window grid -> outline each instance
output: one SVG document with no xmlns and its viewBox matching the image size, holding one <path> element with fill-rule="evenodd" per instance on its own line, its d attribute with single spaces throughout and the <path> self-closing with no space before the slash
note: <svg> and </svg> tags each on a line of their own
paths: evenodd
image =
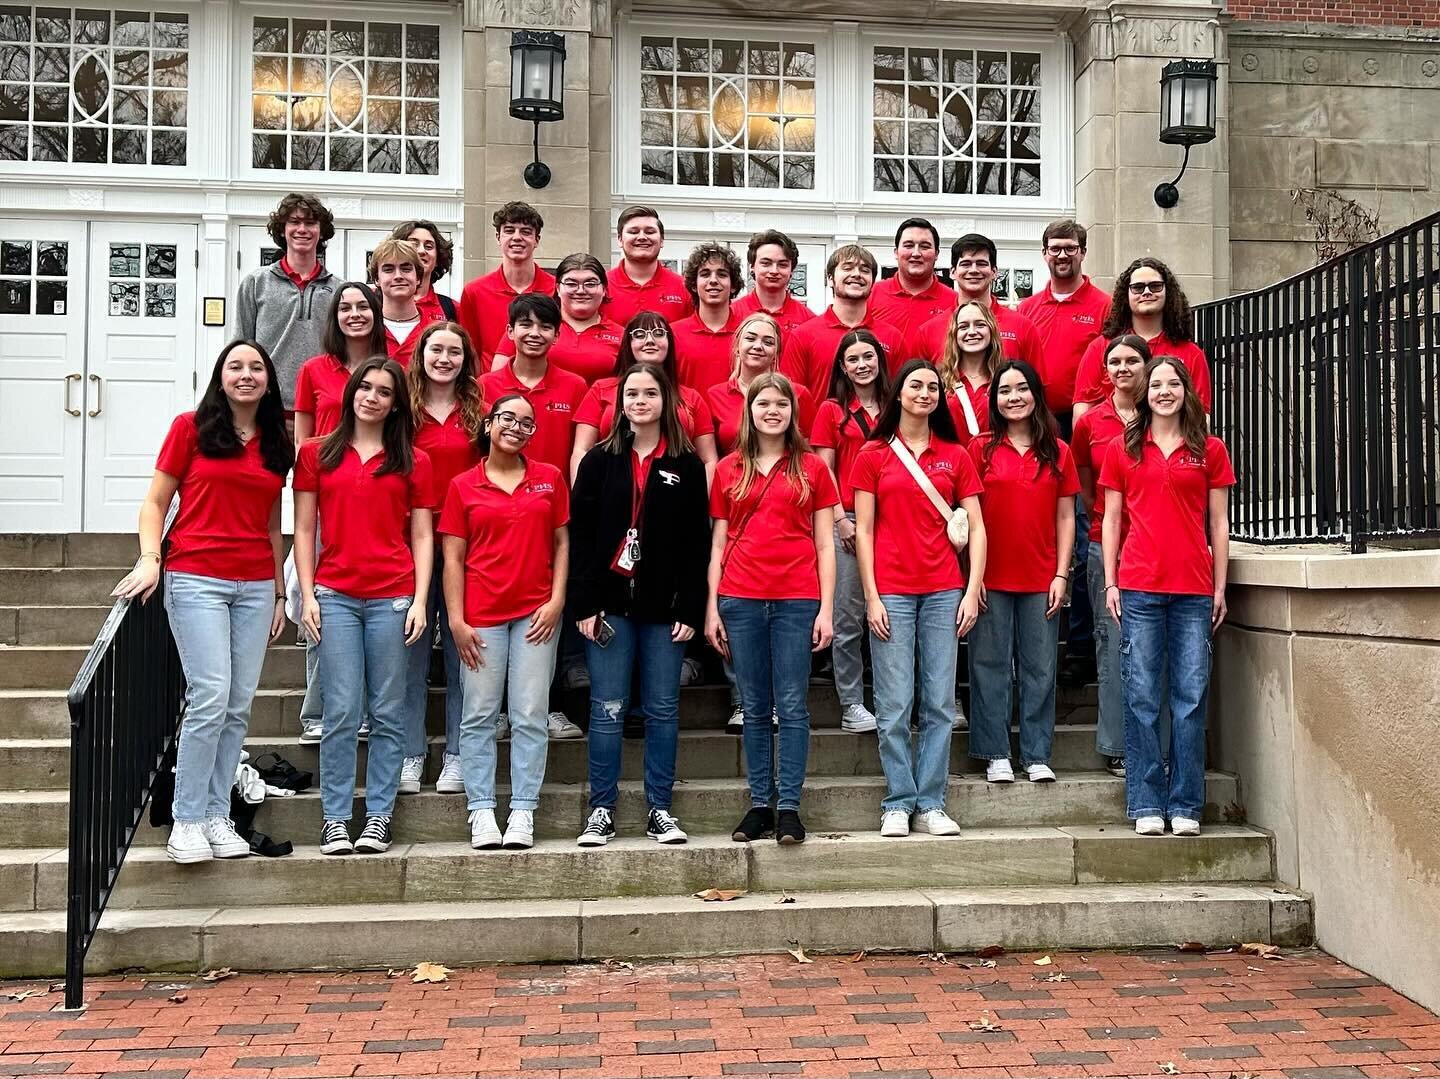
<svg viewBox="0 0 1440 1079">
<path fill-rule="evenodd" d="M 0 314 L 64 316 L 67 312 L 68 286 L 68 241 L 0 240 Z"/>
<path fill-rule="evenodd" d="M 252 163 L 255 168 L 421 176 L 438 176 L 440 169 L 440 27 L 435 24 L 255 16 L 252 31 Z"/>
<path fill-rule="evenodd" d="M 185 166 L 187 159 L 189 22 L 186 14 L 101 8 L 82 8 L 0 4 L 0 160 L 88 164 Z"/>
<path fill-rule="evenodd" d="M 107 279 L 110 316 L 115 317 L 138 317 L 143 313 L 146 318 L 175 318 L 177 247 L 173 244 L 110 243 Z"/>
</svg>

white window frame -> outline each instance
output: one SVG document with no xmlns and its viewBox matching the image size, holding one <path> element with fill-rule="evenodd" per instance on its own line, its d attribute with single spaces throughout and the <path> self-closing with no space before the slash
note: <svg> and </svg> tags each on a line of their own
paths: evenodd
<svg viewBox="0 0 1440 1079">
<path fill-rule="evenodd" d="M 289 4 L 243 2 L 237 5 L 231 29 L 237 60 L 232 87 L 235 103 L 231 150 L 235 164 L 233 174 L 240 180 L 272 185 L 300 185 L 333 190 L 337 188 L 427 192 L 459 190 L 462 183 L 463 125 L 462 104 L 461 29 L 455 5 L 434 2 L 355 4 L 322 4 L 303 11 Z M 256 17 L 317 18 L 348 21 L 434 22 L 440 26 L 440 160 L 437 176 L 288 169 L 267 169 L 254 167 L 252 152 L 253 21 Z"/>
</svg>

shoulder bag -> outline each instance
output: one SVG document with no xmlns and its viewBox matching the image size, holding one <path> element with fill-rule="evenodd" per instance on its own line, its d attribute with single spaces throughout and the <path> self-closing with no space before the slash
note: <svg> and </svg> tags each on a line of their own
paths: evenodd
<svg viewBox="0 0 1440 1079">
<path fill-rule="evenodd" d="M 947 538 L 957 552 L 963 550 L 968 542 L 968 515 L 963 509 L 952 508 L 939 492 L 929 477 L 925 474 L 912 454 L 897 435 L 889 441 L 890 447 L 920 488 L 928 497 L 945 522 Z"/>
</svg>

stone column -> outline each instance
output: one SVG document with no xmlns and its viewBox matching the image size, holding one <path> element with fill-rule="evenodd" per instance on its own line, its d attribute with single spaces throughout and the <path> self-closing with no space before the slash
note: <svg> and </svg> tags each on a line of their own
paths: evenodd
<svg viewBox="0 0 1440 1079">
<path fill-rule="evenodd" d="M 1114 0 L 1106 7 L 1087 11 L 1072 19 L 1068 27 L 1075 46 L 1076 203 L 1078 219 L 1090 228 L 1088 271 L 1106 284 L 1134 258 L 1148 254 L 1164 259 L 1181 280 L 1192 303 L 1224 295 L 1230 291 L 1228 159 L 1228 73 L 1224 37 L 1213 8 L 1180 3 L 1160 8 L 1148 3 L 1144 8 Z M 1156 184 L 1172 180 L 1179 171 L 1184 149 L 1159 143 L 1159 78 L 1164 64 L 1178 58 L 1215 58 L 1219 64 L 1216 140 L 1192 149 L 1177 206 L 1165 211 L 1153 202 Z"/>
<path fill-rule="evenodd" d="M 490 217 L 501 204 L 518 198 L 535 206 L 546 220 L 540 258 L 550 266 L 569 252 L 593 249 L 595 232 L 592 210 L 606 209 L 605 227 L 599 235 L 608 236 L 611 30 L 609 0 L 466 0 L 463 39 L 465 125 L 464 192 L 467 280 L 498 265 Z M 540 125 L 540 156 L 553 172 L 550 184 L 541 190 L 527 187 L 521 174 L 533 155 L 533 124 L 509 117 L 510 43 L 513 30 L 552 30 L 563 34 L 566 46 L 564 120 Z M 608 242 L 595 249 L 607 262 Z"/>
</svg>

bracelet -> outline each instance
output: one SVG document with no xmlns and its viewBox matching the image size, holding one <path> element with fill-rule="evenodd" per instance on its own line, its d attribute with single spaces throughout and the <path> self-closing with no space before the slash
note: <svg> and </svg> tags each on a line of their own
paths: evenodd
<svg viewBox="0 0 1440 1079">
<path fill-rule="evenodd" d="M 1112 589 L 1120 590 L 1119 589 L 1118 585 L 1112 584 L 1105 586 L 1105 591 Z"/>
<path fill-rule="evenodd" d="M 287 599 L 286 593 L 281 592 L 277 592 L 274 597 L 276 601 L 283 601 Z"/>
<path fill-rule="evenodd" d="M 138 561 L 149 558 L 153 558 L 158 566 L 162 560 L 161 552 L 151 551 L 149 552 L 141 552 Z"/>
<path fill-rule="evenodd" d="M 1062 574 L 1056 573 L 1052 579 L 1059 579 L 1067 581 L 1069 580 L 1069 574 Z"/>
</svg>

